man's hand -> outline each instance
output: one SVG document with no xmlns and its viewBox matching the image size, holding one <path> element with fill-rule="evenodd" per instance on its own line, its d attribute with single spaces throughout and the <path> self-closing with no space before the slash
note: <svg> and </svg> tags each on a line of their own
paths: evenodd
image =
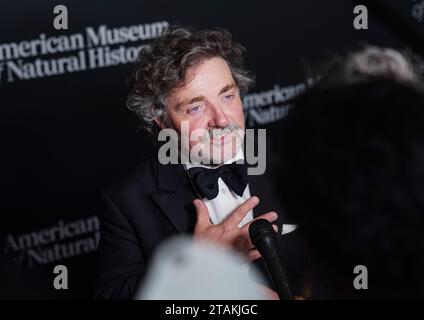
<svg viewBox="0 0 424 320">
<path fill-rule="evenodd" d="M 219 224 L 215 225 L 211 223 L 208 210 L 205 204 L 200 199 L 196 199 L 192 202 L 196 208 L 197 220 L 194 231 L 194 240 L 206 240 L 225 247 L 230 247 L 241 253 L 251 261 L 258 259 L 261 255 L 254 247 L 250 240 L 249 233 L 249 227 L 253 220 L 240 228 L 238 226 L 248 212 L 256 206 L 259 202 L 259 198 L 255 196 L 250 198 L 232 212 L 226 220 Z M 278 217 L 277 213 L 273 212 L 269 212 L 255 219 L 265 219 L 271 222 L 275 221 Z M 278 230 L 277 226 L 273 224 L 274 230 Z"/>
</svg>

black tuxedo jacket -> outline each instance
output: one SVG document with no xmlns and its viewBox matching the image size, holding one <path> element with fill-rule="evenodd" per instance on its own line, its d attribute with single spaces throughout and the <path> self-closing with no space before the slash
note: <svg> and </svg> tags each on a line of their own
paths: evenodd
<svg viewBox="0 0 424 320">
<path fill-rule="evenodd" d="M 98 252 L 98 269 L 96 285 L 96 297 L 102 299 L 132 299 L 145 272 L 148 264 L 157 246 L 164 240 L 179 233 L 192 233 L 196 222 L 196 214 L 192 201 L 197 198 L 186 172 L 182 165 L 161 165 L 157 159 L 157 155 L 153 154 L 147 158 L 132 172 L 110 187 L 102 190 L 102 209 L 100 213 L 101 235 Z M 282 262 L 286 270 L 287 275 L 294 291 L 301 281 L 305 264 L 303 242 L 295 231 L 281 237 L 280 245 Z M 260 202 L 254 209 L 255 217 L 270 211 L 275 211 L 280 215 L 276 223 L 281 231 L 281 223 L 291 223 L 286 221 L 275 189 L 268 177 L 271 173 L 267 170 L 266 174 L 259 176 L 249 176 L 249 184 L 251 195 L 259 196 Z M 262 258 L 255 262 L 264 271 Z"/>
</svg>

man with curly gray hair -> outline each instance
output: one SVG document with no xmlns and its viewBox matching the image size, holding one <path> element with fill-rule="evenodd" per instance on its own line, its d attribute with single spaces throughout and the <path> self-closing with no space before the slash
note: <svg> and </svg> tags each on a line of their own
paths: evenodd
<svg viewBox="0 0 424 320">
<path fill-rule="evenodd" d="M 195 149 L 202 150 L 202 161 L 173 164 L 162 164 L 157 153 L 147 157 L 137 169 L 113 187 L 103 190 L 104 210 L 101 216 L 102 236 L 99 246 L 100 264 L 97 296 L 103 298 L 132 298 L 156 247 L 165 239 L 177 233 L 192 233 L 195 240 L 209 241 L 236 250 L 249 260 L 260 264 L 260 254 L 251 243 L 248 232 L 249 225 L 255 219 L 260 217 L 274 223 L 275 230 L 282 230 L 280 205 L 265 177 L 248 178 L 242 147 L 245 126 L 242 98 L 252 83 L 252 77 L 244 66 L 244 48 L 233 40 L 229 32 L 224 30 L 205 30 L 195 31 L 188 28 L 170 27 L 160 38 L 141 50 L 131 78 L 131 92 L 126 106 L 139 117 L 144 128 L 156 138 L 161 131 L 171 129 L 176 132 L 177 140 L 183 140 L 184 129 L 190 138 L 183 152 L 191 153 Z"/>
<path fill-rule="evenodd" d="M 200 31 L 195 33 L 186 28 L 173 27 L 167 30 L 165 34 L 152 45 L 141 50 L 136 66 L 131 78 L 131 92 L 127 101 L 128 108 L 136 114 L 142 122 L 144 128 L 149 131 L 153 131 L 158 128 L 158 120 L 165 123 L 166 117 L 166 105 L 173 90 L 183 84 L 187 70 L 207 59 L 218 58 L 224 61 L 228 68 L 241 95 L 246 93 L 253 81 L 251 76 L 244 66 L 244 47 L 234 42 L 230 34 L 226 31 Z"/>
</svg>

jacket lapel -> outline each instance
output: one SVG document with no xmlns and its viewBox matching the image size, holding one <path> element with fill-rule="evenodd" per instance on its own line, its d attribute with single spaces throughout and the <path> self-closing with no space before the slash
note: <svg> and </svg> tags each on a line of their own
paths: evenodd
<svg viewBox="0 0 424 320">
<path fill-rule="evenodd" d="M 183 166 L 179 164 L 174 165 L 172 164 L 163 165 L 157 162 L 157 191 L 149 195 L 164 215 L 173 226 L 177 232 L 181 233 L 192 232 L 194 228 L 196 218 L 195 209 L 192 202 L 196 197 L 190 184 Z"/>
</svg>

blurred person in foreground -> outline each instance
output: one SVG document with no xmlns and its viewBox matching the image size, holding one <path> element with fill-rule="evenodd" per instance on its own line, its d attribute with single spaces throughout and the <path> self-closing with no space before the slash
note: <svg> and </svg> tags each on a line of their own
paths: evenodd
<svg viewBox="0 0 424 320">
<path fill-rule="evenodd" d="M 311 276 L 311 296 L 317 298 L 424 298 L 424 235 L 424 85 L 421 77 L 422 65 L 413 63 L 409 57 L 393 49 L 367 47 L 362 50 L 332 61 L 322 73 L 320 81 L 291 108 L 283 122 L 280 136 L 282 161 L 277 183 L 284 206 L 288 215 L 296 218 L 303 231 L 312 257 Z M 367 267 L 367 278 L 360 281 L 367 289 L 357 290 L 353 287 L 356 275 L 353 270 L 358 264 Z"/>
</svg>

